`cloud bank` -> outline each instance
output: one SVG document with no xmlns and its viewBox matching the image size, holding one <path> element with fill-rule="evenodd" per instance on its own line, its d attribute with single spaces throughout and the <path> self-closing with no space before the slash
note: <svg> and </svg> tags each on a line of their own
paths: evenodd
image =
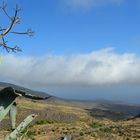
<svg viewBox="0 0 140 140">
<path fill-rule="evenodd" d="M 125 1 L 123 0 L 62 0 L 60 1 L 68 7 L 78 9 L 76 8 L 88 9 L 92 8 L 92 7 L 105 5 L 112 4 L 119 5 L 123 3 Z"/>
<path fill-rule="evenodd" d="M 140 58 L 133 54 L 129 53 L 119 54 L 110 48 L 104 49 L 85 54 L 80 54 L 68 56 L 54 55 L 48 55 L 40 57 L 31 57 L 8 55 L 3 56 L 3 60 L 0 66 L 0 80 L 3 81 L 13 82 L 15 83 L 33 86 L 44 87 L 49 85 L 56 86 L 60 85 L 64 86 L 68 85 L 69 86 L 73 85 L 84 86 L 107 85 L 110 84 L 123 84 L 121 83 L 130 84 L 135 84 L 140 83 Z"/>
</svg>

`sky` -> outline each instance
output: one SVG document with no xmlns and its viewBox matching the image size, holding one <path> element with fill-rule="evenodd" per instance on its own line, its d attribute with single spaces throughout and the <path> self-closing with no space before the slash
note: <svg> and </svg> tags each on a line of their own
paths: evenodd
<svg viewBox="0 0 140 140">
<path fill-rule="evenodd" d="M 140 99 L 140 46 L 140 0 L 61 0 L 7 0 L 8 7 L 7 9 L 11 16 L 14 13 L 13 8 L 17 3 L 22 9 L 19 13 L 19 17 L 21 17 L 21 23 L 13 28 L 13 31 L 24 31 L 30 27 L 35 33 L 33 37 L 30 37 L 10 34 L 6 36 L 7 41 L 10 46 L 18 45 L 22 48 L 22 52 L 8 54 L 2 48 L 0 54 L 2 59 L 0 65 L 0 81 L 13 83 L 33 89 L 44 91 L 56 96 L 69 99 L 91 100 L 102 99 L 135 103 L 140 103 L 139 99 Z M 0 25 L 3 27 L 7 27 L 10 22 L 1 10 L 0 16 L 3 20 L 0 21 Z"/>
</svg>

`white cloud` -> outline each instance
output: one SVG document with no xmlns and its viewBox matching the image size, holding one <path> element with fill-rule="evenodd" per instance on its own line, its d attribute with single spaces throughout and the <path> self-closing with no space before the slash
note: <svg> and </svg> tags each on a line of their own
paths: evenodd
<svg viewBox="0 0 140 140">
<path fill-rule="evenodd" d="M 97 85 L 116 84 L 122 84 L 120 83 L 133 84 L 140 83 L 140 58 L 133 54 L 129 53 L 119 54 L 109 48 L 96 51 L 86 54 L 80 54 L 68 56 L 49 55 L 40 57 L 23 57 L 11 55 L 7 55 L 3 56 L 3 61 L 0 65 L 0 80 L 9 81 L 13 81 L 20 84 L 28 85 L 33 86 L 44 87 L 48 85 L 75 85 L 84 86 L 82 85 L 89 86 Z"/>
<path fill-rule="evenodd" d="M 91 8 L 95 6 L 99 6 L 109 4 L 114 4 L 119 5 L 125 1 L 123 0 L 61 0 L 63 4 L 64 3 L 67 7 L 74 8 L 78 9 L 77 8 L 87 9 Z"/>
</svg>

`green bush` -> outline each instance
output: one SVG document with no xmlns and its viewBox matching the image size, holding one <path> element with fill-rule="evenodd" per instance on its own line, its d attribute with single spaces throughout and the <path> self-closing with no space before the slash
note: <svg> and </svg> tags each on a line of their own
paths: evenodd
<svg viewBox="0 0 140 140">
<path fill-rule="evenodd" d="M 95 122 L 90 125 L 92 128 L 98 128 L 102 126 L 103 125 L 97 122 Z"/>
<path fill-rule="evenodd" d="M 110 128 L 102 128 L 99 130 L 106 133 L 109 133 L 113 130 Z"/>
<path fill-rule="evenodd" d="M 80 136 L 83 136 L 85 134 L 82 132 L 80 132 Z"/>
</svg>

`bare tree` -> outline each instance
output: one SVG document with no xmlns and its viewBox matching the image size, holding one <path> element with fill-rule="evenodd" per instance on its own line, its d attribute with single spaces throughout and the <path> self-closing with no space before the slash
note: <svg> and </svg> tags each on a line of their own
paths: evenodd
<svg viewBox="0 0 140 140">
<path fill-rule="evenodd" d="M 0 9 L 4 14 L 9 19 L 10 23 L 8 27 L 4 27 L 0 26 L 0 47 L 4 47 L 2 48 L 6 49 L 7 52 L 14 52 L 21 51 L 21 48 L 16 45 L 17 46 L 12 47 L 6 44 L 8 43 L 5 39 L 7 35 L 11 33 L 11 34 L 15 34 L 24 35 L 33 36 L 34 32 L 30 29 L 28 29 L 24 32 L 22 32 L 12 31 L 12 30 L 16 24 L 20 24 L 20 19 L 18 15 L 18 14 L 20 11 L 21 10 L 17 4 L 14 10 L 14 15 L 12 16 L 9 15 L 7 11 L 7 4 L 4 2 L 3 2 L 0 8 Z"/>
</svg>

